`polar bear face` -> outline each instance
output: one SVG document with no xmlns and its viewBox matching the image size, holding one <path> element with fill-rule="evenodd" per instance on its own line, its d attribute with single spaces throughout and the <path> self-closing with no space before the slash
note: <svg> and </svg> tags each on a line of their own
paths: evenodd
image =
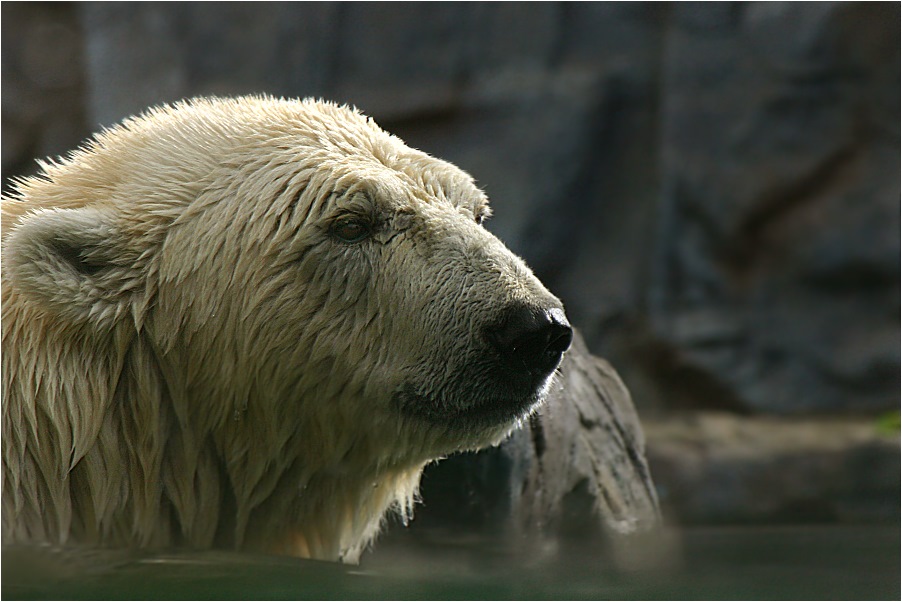
<svg viewBox="0 0 902 602">
<path fill-rule="evenodd" d="M 559 301 L 549 293 L 522 262 L 480 224 L 489 214 L 487 199 L 467 174 L 450 164 L 411 149 L 353 111 L 328 105 L 301 105 L 308 114 L 302 126 L 273 136 L 259 135 L 219 160 L 213 181 L 176 220 L 159 251 L 158 317 L 152 325 L 167 348 L 188 332 L 198 353 L 217 354 L 220 347 L 231 347 L 221 373 L 213 370 L 208 387 L 245 375 L 249 396 L 260 396 L 260 387 L 280 387 L 266 395 L 274 403 L 322 404 L 320 420 L 352 431 L 382 426 L 394 433 L 417 433 L 420 452 L 432 456 L 495 443 L 540 402 L 571 335 Z M 208 364 L 204 357 L 189 357 L 186 364 Z M 168 323 L 169 316 L 183 316 L 181 325 Z"/>
</svg>

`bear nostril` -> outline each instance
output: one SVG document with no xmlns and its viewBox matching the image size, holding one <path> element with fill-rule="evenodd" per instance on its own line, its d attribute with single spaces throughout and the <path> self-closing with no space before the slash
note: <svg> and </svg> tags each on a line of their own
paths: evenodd
<svg viewBox="0 0 902 602">
<path fill-rule="evenodd" d="M 551 373 L 558 365 L 564 352 L 569 348 L 573 337 L 572 330 L 561 308 L 543 309 L 518 304 L 509 308 L 500 322 L 486 331 L 487 336 L 507 366 L 516 370 L 524 370 L 531 374 L 544 377 Z"/>
<path fill-rule="evenodd" d="M 547 354 L 557 357 L 561 356 L 570 347 L 573 337 L 572 328 L 567 324 L 555 323 L 553 326 L 553 332 L 545 350 Z"/>
</svg>

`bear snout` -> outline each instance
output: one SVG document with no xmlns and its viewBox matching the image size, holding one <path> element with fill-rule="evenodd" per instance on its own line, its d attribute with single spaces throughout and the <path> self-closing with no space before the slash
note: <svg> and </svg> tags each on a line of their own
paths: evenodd
<svg viewBox="0 0 902 602">
<path fill-rule="evenodd" d="M 500 320 L 485 329 L 485 336 L 493 348 L 499 355 L 504 366 L 513 372 L 529 374 L 531 380 L 542 381 L 555 370 L 572 341 L 573 331 L 562 309 L 558 307 L 542 308 L 516 303 L 507 308 Z"/>
<path fill-rule="evenodd" d="M 443 373 L 434 379 L 420 377 L 402 384 L 393 396 L 393 403 L 403 414 L 419 417 L 444 428 L 454 427 L 455 432 L 472 433 L 487 429 L 488 443 L 498 436 L 498 427 L 511 424 L 527 415 L 545 399 L 552 374 L 558 367 L 573 338 L 573 331 L 560 305 L 542 307 L 522 302 L 514 302 L 505 306 L 498 316 L 481 329 L 481 344 L 475 347 L 468 360 L 452 371 L 452 378 Z"/>
</svg>

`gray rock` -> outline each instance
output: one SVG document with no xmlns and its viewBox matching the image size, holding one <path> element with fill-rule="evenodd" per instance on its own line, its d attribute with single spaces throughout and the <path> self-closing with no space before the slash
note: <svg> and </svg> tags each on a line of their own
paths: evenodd
<svg viewBox="0 0 902 602">
<path fill-rule="evenodd" d="M 900 441 L 898 431 L 882 431 L 875 420 L 844 418 L 791 419 L 738 417 L 720 413 L 693 413 L 663 421 L 646 421 L 649 463 L 654 473 L 666 519 L 670 524 L 691 525 L 718 523 L 785 523 L 789 524 L 835 522 L 898 522 L 900 515 L 899 501 L 900 479 Z"/>
<path fill-rule="evenodd" d="M 646 533 L 660 526 L 656 492 L 645 458 L 644 437 L 629 393 L 610 364 L 590 354 L 578 333 L 560 368 L 559 376 L 545 407 L 501 446 L 475 454 L 457 455 L 426 469 L 421 486 L 422 507 L 417 509 L 411 530 L 454 529 L 472 533 L 496 532 L 540 541 L 546 538 L 563 541 L 616 540 L 621 536 Z"/>
<path fill-rule="evenodd" d="M 654 332 L 683 365 L 727 392 L 744 409 L 784 413 L 848 410 L 871 411 L 895 407 L 899 370 L 899 79 L 899 7 L 894 5 L 794 4 L 740 5 L 718 19 L 696 5 L 679 5 L 666 66 L 670 81 L 663 108 L 661 217 L 649 314 Z M 892 115 L 884 109 L 888 102 L 897 108 Z"/>
<path fill-rule="evenodd" d="M 88 130 L 85 114 L 85 92 L 81 34 L 74 6 L 64 4 L 10 3 L 2 6 L 2 130 L 2 165 L 4 194 L 9 188 L 11 176 L 34 174 L 38 167 L 36 160 L 62 155 L 78 145 Z"/>
</svg>

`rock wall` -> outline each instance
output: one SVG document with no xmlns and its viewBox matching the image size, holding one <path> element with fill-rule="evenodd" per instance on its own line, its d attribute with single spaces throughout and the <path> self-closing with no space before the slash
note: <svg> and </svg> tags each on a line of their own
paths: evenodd
<svg viewBox="0 0 902 602">
<path fill-rule="evenodd" d="M 85 65 L 83 59 L 83 37 L 75 7 L 68 3 L 7 3 L 2 6 L 2 70 L 2 159 L 3 193 L 8 192 L 11 176 L 33 173 L 36 169 L 35 159 L 58 155 L 74 148 L 92 131 L 86 113 Z"/>
<path fill-rule="evenodd" d="M 492 199 L 496 216 L 488 224 L 562 299 L 593 352 L 605 356 L 621 372 L 642 415 L 665 417 L 674 410 L 700 409 L 773 416 L 874 415 L 899 408 L 900 340 L 900 5 L 896 3 L 165 3 L 3 4 L 3 178 L 30 171 L 33 157 L 62 152 L 88 133 L 153 104 L 195 95 L 263 92 L 288 96 L 319 96 L 355 104 L 412 145 L 461 165 L 476 177 Z M 661 481 L 685 473 L 651 456 Z"/>
</svg>

